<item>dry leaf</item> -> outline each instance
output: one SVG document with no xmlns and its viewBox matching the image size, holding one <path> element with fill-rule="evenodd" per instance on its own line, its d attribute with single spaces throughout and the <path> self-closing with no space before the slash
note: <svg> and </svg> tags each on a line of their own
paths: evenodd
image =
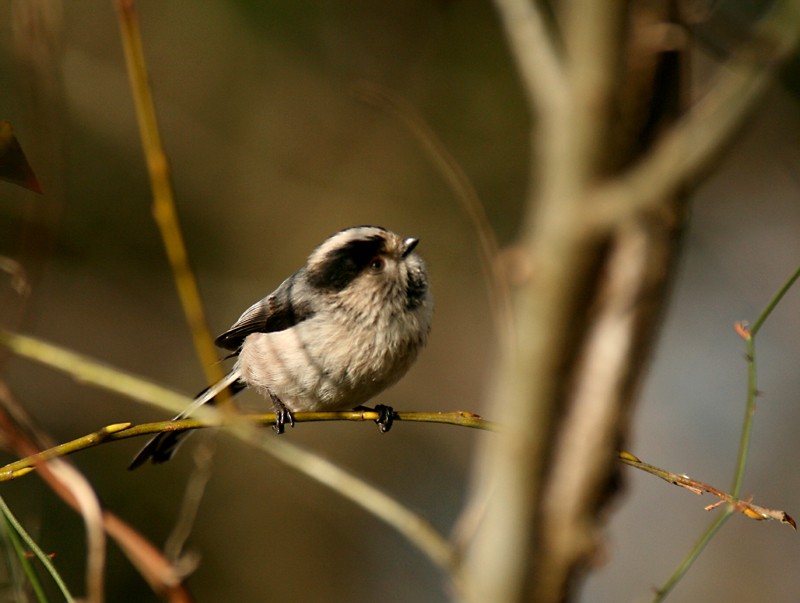
<svg viewBox="0 0 800 603">
<path fill-rule="evenodd" d="M 42 193 L 41 187 L 23 152 L 21 147 L 14 133 L 11 123 L 5 120 L 0 120 L 0 179 L 7 181 L 38 193 Z"/>
</svg>

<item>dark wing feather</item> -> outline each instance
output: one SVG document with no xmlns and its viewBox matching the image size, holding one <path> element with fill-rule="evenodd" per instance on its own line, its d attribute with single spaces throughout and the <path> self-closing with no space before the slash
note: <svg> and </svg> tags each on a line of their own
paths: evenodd
<svg viewBox="0 0 800 603">
<path fill-rule="evenodd" d="M 253 333 L 264 333 L 285 330 L 312 316 L 314 312 L 308 304 L 294 301 L 296 284 L 300 279 L 302 273 L 298 272 L 283 282 L 275 291 L 252 306 L 225 332 L 215 339 L 215 344 L 219 347 L 233 351 L 238 351 L 247 336 Z"/>
</svg>

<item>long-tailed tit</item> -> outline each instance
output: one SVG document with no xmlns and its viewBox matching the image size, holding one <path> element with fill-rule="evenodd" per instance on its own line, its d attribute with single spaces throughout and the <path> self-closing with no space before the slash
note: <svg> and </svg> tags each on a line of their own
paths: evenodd
<svg viewBox="0 0 800 603">
<path fill-rule="evenodd" d="M 433 305 L 424 262 L 414 251 L 419 239 L 401 237 L 381 227 L 360 226 L 346 229 L 332 235 L 312 252 L 304 267 L 285 280 L 275 291 L 249 308 L 215 343 L 238 357 L 234 367 L 226 377 L 200 394 L 176 419 L 186 418 L 198 407 L 214 400 L 223 390 L 235 394 L 249 386 L 271 400 L 277 418 L 275 430 L 282 434 L 285 421 L 293 425 L 293 412 L 346 410 L 356 408 L 401 378 L 413 363 L 428 337 Z M 130 464 L 132 470 L 146 462 L 161 463 L 171 458 L 183 432 L 162 432 L 148 442 Z M 380 427 L 385 432 L 391 424 L 391 410 L 384 407 Z"/>
</svg>

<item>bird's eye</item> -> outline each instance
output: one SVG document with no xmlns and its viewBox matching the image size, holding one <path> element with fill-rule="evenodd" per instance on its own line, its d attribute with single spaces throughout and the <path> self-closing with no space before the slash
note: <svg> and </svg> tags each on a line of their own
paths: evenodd
<svg viewBox="0 0 800 603">
<path fill-rule="evenodd" d="M 383 270 L 385 266 L 385 260 L 381 257 L 375 257 L 370 263 L 371 269 L 377 272 Z"/>
</svg>

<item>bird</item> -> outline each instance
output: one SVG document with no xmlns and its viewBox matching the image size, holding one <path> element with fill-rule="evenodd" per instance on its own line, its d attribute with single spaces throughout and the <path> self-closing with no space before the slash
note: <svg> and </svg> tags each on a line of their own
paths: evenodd
<svg viewBox="0 0 800 603">
<path fill-rule="evenodd" d="M 303 267 L 283 281 L 274 291 L 248 308 L 214 343 L 237 359 L 232 369 L 223 379 L 202 391 L 175 420 L 186 418 L 204 404 L 211 403 L 224 391 L 233 396 L 250 386 L 271 402 L 276 415 L 274 430 L 281 435 L 287 422 L 294 427 L 293 413 L 356 409 L 394 383 L 407 372 L 428 340 L 434 307 L 425 262 L 415 251 L 419 238 L 401 237 L 383 226 L 353 226 L 334 233 L 312 251 Z M 159 432 L 139 451 L 128 467 L 133 470 L 149 461 L 157 465 L 171 459 L 186 431 Z M 393 409 L 378 404 L 378 424 L 383 433 L 391 427 Z"/>
</svg>

